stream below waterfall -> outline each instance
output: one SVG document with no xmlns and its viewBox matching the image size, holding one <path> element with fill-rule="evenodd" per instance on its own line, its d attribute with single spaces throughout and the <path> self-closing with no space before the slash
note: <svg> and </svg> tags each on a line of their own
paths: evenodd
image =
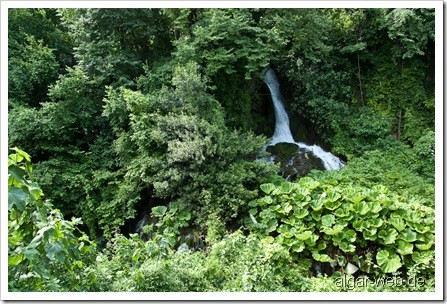
<svg viewBox="0 0 447 304">
<path fill-rule="evenodd" d="M 281 164 L 282 175 L 288 179 L 293 177 L 306 175 L 311 169 L 330 170 L 336 170 L 342 168 L 344 164 L 339 158 L 331 153 L 324 150 L 319 146 L 315 144 L 309 145 L 303 142 L 296 142 L 293 137 L 290 127 L 290 123 L 283 98 L 281 94 L 279 82 L 275 72 L 270 68 L 264 73 L 264 81 L 268 87 L 272 98 L 275 115 L 275 128 L 273 136 L 265 147 L 266 151 L 272 154 L 269 161 L 278 162 Z"/>
</svg>

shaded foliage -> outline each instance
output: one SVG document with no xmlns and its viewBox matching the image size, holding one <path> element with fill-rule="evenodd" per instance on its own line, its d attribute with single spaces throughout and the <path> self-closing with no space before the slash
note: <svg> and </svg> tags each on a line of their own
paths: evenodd
<svg viewBox="0 0 447 304">
<path fill-rule="evenodd" d="M 9 76 L 8 80 L 10 101 L 11 107 L 18 105 L 38 107 L 40 102 L 48 100 L 47 94 L 48 86 L 56 80 L 59 73 L 64 71 L 66 65 L 72 64 L 71 43 L 54 9 L 9 9 L 8 22 L 10 28 L 15 29 L 8 32 L 8 62 Z"/>
<path fill-rule="evenodd" d="M 79 68 L 96 82 L 103 85 L 132 85 L 134 78 L 143 73 L 143 64 L 153 62 L 163 56 L 170 53 L 171 45 L 167 31 L 167 21 L 159 10 L 153 9 L 62 9 L 60 11 L 64 22 L 70 30 L 70 34 L 76 44 L 74 55 L 78 63 Z"/>
</svg>

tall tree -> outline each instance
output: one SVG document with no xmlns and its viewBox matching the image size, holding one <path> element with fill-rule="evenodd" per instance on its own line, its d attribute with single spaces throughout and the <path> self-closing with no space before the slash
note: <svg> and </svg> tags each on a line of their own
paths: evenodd
<svg viewBox="0 0 447 304">
<path fill-rule="evenodd" d="M 151 63 L 162 57 L 170 54 L 171 46 L 169 35 L 169 26 L 167 18 L 163 15 L 159 9 L 64 9 L 60 11 L 65 24 L 69 27 L 71 35 L 76 44 L 75 55 L 79 67 L 97 82 L 103 85 L 132 85 L 134 78 L 143 73 L 143 64 Z"/>
<path fill-rule="evenodd" d="M 9 97 L 10 109 L 17 105 L 24 105 L 34 107 L 38 107 L 40 102 L 47 101 L 48 86 L 56 80 L 60 72 L 64 72 L 66 66 L 72 64 L 71 43 L 54 9 L 9 9 L 8 20 L 9 28 L 11 29 L 8 33 L 8 63 L 9 75 L 8 79 L 9 89 Z"/>
<path fill-rule="evenodd" d="M 211 214 L 218 214 L 222 221 L 228 222 L 242 210 L 247 208 L 246 202 L 257 194 L 256 185 L 274 171 L 269 165 L 254 161 L 266 140 L 252 135 L 229 130 L 224 123 L 222 107 L 207 91 L 207 86 L 198 72 L 198 65 L 190 63 L 176 68 L 172 81 L 174 89 L 162 89 L 149 95 L 124 89 L 109 91 L 104 114 L 113 122 L 117 136 L 117 147 L 126 175 L 117 195 L 111 204 L 116 215 L 116 208 L 124 208 L 122 212 L 128 212 L 141 197 L 142 192 L 153 192 L 153 196 L 164 199 L 181 209 L 192 208 L 197 221 L 203 224 Z M 122 124 L 123 110 L 129 119 L 128 128 L 122 129 L 127 123 Z M 123 218 L 117 217 L 115 225 Z M 112 225 L 109 216 L 107 225 Z"/>
</svg>

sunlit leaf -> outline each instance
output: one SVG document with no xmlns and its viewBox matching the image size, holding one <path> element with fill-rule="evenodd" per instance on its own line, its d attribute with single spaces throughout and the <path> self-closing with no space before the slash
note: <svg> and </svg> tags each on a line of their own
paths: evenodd
<svg viewBox="0 0 447 304">
<path fill-rule="evenodd" d="M 326 209 L 333 211 L 339 207 L 340 207 L 341 203 L 341 201 L 336 201 L 330 202 L 332 201 L 326 201 L 324 205 Z"/>
<path fill-rule="evenodd" d="M 423 251 L 428 250 L 432 247 L 433 243 L 431 242 L 424 244 L 415 244 L 418 249 Z"/>
<path fill-rule="evenodd" d="M 417 235 L 417 233 L 408 228 L 407 228 L 400 232 L 399 237 L 400 238 L 407 242 L 412 242 L 416 241 Z"/>
<path fill-rule="evenodd" d="M 311 208 L 315 211 L 320 211 L 323 206 L 323 200 L 321 199 L 317 199 L 319 200 L 313 200 L 310 204 Z"/>
<path fill-rule="evenodd" d="M 351 252 L 349 253 L 355 252 L 355 248 L 356 248 L 353 244 L 349 244 L 345 242 L 341 242 L 339 245 L 339 248 L 344 252 Z"/>
<path fill-rule="evenodd" d="M 294 214 L 294 216 L 298 219 L 302 219 L 308 215 L 309 213 L 307 209 L 295 209 Z"/>
<path fill-rule="evenodd" d="M 309 239 L 311 237 L 312 233 L 311 231 L 305 231 L 301 233 L 295 235 L 295 238 L 302 241 Z"/>
<path fill-rule="evenodd" d="M 398 255 L 391 251 L 387 250 L 381 250 L 377 252 L 376 259 L 378 265 L 382 270 L 383 271 L 387 273 L 393 273 L 395 272 L 402 266 L 400 257 Z"/>
<path fill-rule="evenodd" d="M 378 228 L 382 226 L 384 222 L 382 219 L 378 218 L 375 219 L 369 220 L 368 219 L 369 226 L 372 227 Z"/>
<path fill-rule="evenodd" d="M 346 191 L 345 193 L 345 197 L 350 201 L 353 203 L 358 203 L 362 201 L 365 197 L 363 194 L 364 193 L 360 193 L 354 190 L 350 191 Z"/>
<path fill-rule="evenodd" d="M 377 239 L 377 229 L 375 228 L 371 229 L 367 229 L 363 230 L 363 236 L 365 240 L 369 240 L 374 241 Z"/>
<path fill-rule="evenodd" d="M 165 206 L 157 206 L 152 208 L 152 212 L 153 216 L 158 217 L 162 217 L 166 212 L 168 208 Z"/>
<path fill-rule="evenodd" d="M 258 198 L 258 203 L 261 207 L 264 206 L 268 205 L 272 203 L 273 203 L 273 199 L 269 196 L 264 196 L 266 197 L 263 197 L 259 199 Z"/>
<path fill-rule="evenodd" d="M 407 255 L 412 253 L 414 245 L 411 243 L 406 242 L 402 240 L 398 240 L 397 252 L 401 254 L 402 255 Z"/>
<path fill-rule="evenodd" d="M 287 182 L 283 182 L 279 188 L 277 188 L 277 191 L 279 191 L 279 194 L 287 194 L 291 192 L 292 188 L 291 184 Z"/>
<path fill-rule="evenodd" d="M 382 209 L 382 207 L 380 203 L 376 201 L 373 201 L 368 203 L 369 205 L 370 211 L 373 213 L 377 213 L 381 211 Z"/>
<path fill-rule="evenodd" d="M 395 216 L 397 217 L 390 217 L 389 221 L 399 232 L 403 230 L 404 229 L 406 225 L 404 220 L 402 218 Z"/>
<path fill-rule="evenodd" d="M 8 266 L 15 266 L 19 264 L 23 261 L 25 256 L 22 254 L 15 254 L 8 256 Z"/>
<path fill-rule="evenodd" d="M 325 227 L 322 228 L 322 230 L 323 232 L 329 235 L 334 235 L 342 231 L 343 231 L 344 227 L 340 225 L 336 225 L 331 228 Z"/>
<path fill-rule="evenodd" d="M 393 244 L 395 241 L 398 235 L 398 232 L 394 229 L 391 229 L 387 230 L 380 230 L 378 234 L 378 237 L 382 239 L 384 242 L 384 244 Z"/>
<path fill-rule="evenodd" d="M 331 214 L 328 214 L 321 217 L 321 222 L 323 226 L 327 226 L 328 227 L 332 226 L 335 222 L 335 216 Z"/>
<path fill-rule="evenodd" d="M 354 212 L 360 215 L 364 215 L 368 213 L 370 211 L 370 207 L 366 203 L 362 202 L 355 202 L 353 206 L 353 208 Z"/>
<path fill-rule="evenodd" d="M 260 188 L 264 193 L 269 194 L 276 188 L 274 184 L 270 183 L 265 183 L 267 184 L 262 184 L 261 183 Z"/>
<path fill-rule="evenodd" d="M 299 242 L 292 245 L 291 250 L 298 253 L 303 251 L 305 248 L 305 244 L 303 242 Z"/>
<path fill-rule="evenodd" d="M 35 200 L 39 199 L 42 195 L 43 197 L 43 192 L 38 186 L 34 184 L 28 188 L 29 192 L 34 199 Z"/>
</svg>

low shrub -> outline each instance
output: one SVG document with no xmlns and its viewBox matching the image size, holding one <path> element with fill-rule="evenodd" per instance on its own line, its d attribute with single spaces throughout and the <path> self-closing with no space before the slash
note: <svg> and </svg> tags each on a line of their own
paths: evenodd
<svg viewBox="0 0 447 304">
<path fill-rule="evenodd" d="M 391 193 L 383 186 L 378 185 L 370 188 L 356 186 L 323 184 L 309 177 L 305 177 L 295 183 L 285 182 L 278 184 L 268 183 L 260 186 L 265 196 L 250 202 L 250 217 L 246 219 L 246 225 L 254 233 L 269 238 L 274 244 L 279 244 L 288 250 L 295 261 L 308 259 L 315 273 L 354 273 L 359 268 L 359 274 L 367 274 L 377 276 L 399 272 L 406 277 L 416 265 L 424 265 L 430 269 L 425 274 L 434 275 L 433 257 L 434 247 L 434 209 L 426 206 L 409 196 L 399 196 Z"/>
</svg>

